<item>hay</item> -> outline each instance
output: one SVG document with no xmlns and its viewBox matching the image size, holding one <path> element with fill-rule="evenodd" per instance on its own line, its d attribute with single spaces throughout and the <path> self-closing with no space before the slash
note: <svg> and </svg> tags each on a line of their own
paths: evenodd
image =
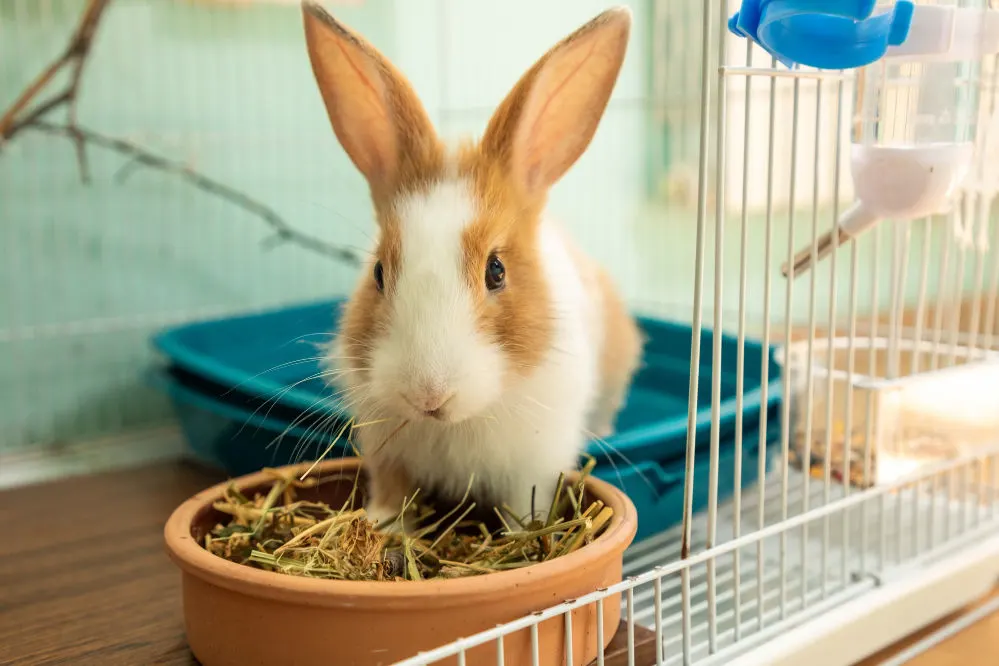
<svg viewBox="0 0 999 666">
<path fill-rule="evenodd" d="M 584 504 L 584 483 L 596 463 L 591 458 L 575 483 L 568 486 L 562 476 L 546 522 L 523 520 L 505 506 L 492 508 L 502 527 L 491 531 L 484 522 L 466 519 L 477 506 L 466 496 L 453 508 L 438 518 L 434 507 L 421 503 L 418 492 L 401 507 L 400 516 L 406 516 L 407 531 L 377 529 L 363 509 L 354 508 L 357 495 L 357 477 L 353 477 L 354 490 L 341 508 L 297 499 L 297 491 L 317 485 L 314 476 L 303 479 L 266 469 L 275 479 L 267 493 L 248 498 L 231 484 L 213 508 L 231 517 L 227 524 L 218 524 L 205 536 L 204 545 L 209 552 L 233 562 L 287 574 L 317 578 L 360 581 L 397 581 L 472 576 L 525 567 L 569 554 L 591 542 L 605 529 L 614 512 L 598 500 Z"/>
</svg>

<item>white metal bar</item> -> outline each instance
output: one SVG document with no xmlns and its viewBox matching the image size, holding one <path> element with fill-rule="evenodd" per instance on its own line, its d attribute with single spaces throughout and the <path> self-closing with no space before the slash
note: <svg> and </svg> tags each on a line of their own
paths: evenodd
<svg viewBox="0 0 999 666">
<path fill-rule="evenodd" d="M 911 242 L 911 226 L 895 224 L 893 229 L 892 242 L 892 259 L 890 325 L 886 366 L 888 379 L 895 379 L 901 374 L 899 368 L 901 321 L 904 304 L 904 297 L 909 249 Z M 900 489 L 896 497 L 896 516 L 897 538 L 895 544 L 897 561 L 900 565 L 903 561 L 903 496 L 904 490 Z"/>
<path fill-rule="evenodd" d="M 931 550 L 937 546 L 936 531 L 936 523 L 937 499 L 940 493 L 940 488 L 939 477 L 934 476 L 929 479 L 930 487 L 930 502 L 929 513 L 927 522 L 928 542 L 927 547 Z"/>
<path fill-rule="evenodd" d="M 911 243 L 911 225 L 894 225 L 892 240 L 892 260 L 890 320 L 888 355 L 886 360 L 887 374 L 888 379 L 894 379 L 902 375 L 899 367 L 900 347 L 900 339 L 902 328 L 901 322 L 905 301 L 905 295 L 907 279 L 907 266 Z"/>
<path fill-rule="evenodd" d="M 714 547 L 717 537 L 718 488 L 720 433 L 721 382 L 723 372 L 722 359 L 724 274 L 726 164 L 727 156 L 726 147 L 727 81 L 720 71 L 716 83 L 716 143 L 714 282 L 712 345 L 710 454 L 707 518 L 707 534 L 706 548 Z M 716 648 L 716 588 L 715 584 L 716 562 L 711 560 L 706 563 L 708 590 L 708 620 L 709 652 L 713 653 Z M 719 65 L 725 65 L 727 52 L 727 15 L 721 10 L 719 14 L 717 58 Z"/>
<path fill-rule="evenodd" d="M 830 268 L 830 290 L 827 320 L 827 337 L 837 336 L 837 276 L 839 236 L 836 232 L 839 216 L 840 176 L 842 155 L 843 81 L 837 83 L 836 99 L 837 105 L 835 140 L 832 227 L 832 244 L 829 258 Z M 834 406 L 835 407 L 833 373 L 827 374 L 826 392 L 827 396 L 823 469 L 823 504 L 828 504 L 831 500 Z M 822 598 L 828 595 L 828 554 L 830 539 L 830 525 L 828 520 L 823 520 L 822 558 L 820 566 L 823 573 L 822 582 Z M 835 352 L 833 344 L 829 344 L 827 363 L 829 369 L 835 368 Z M 841 519 L 841 525 L 844 536 L 847 529 L 847 512 L 843 512 Z M 849 487 L 849 476 L 844 474 L 844 484 Z M 844 441 L 844 448 L 849 449 L 849 436 Z M 842 560 L 846 561 L 845 551 Z"/>
<path fill-rule="evenodd" d="M 873 247 L 871 267 L 870 341 L 877 338 L 879 326 L 880 304 L 878 287 L 880 244 L 880 227 L 876 226 L 870 233 L 873 239 Z M 873 392 L 867 391 L 865 422 L 864 463 L 864 484 L 869 485 L 874 483 L 872 464 L 875 432 L 874 427 L 874 417 L 875 413 Z M 866 558 L 868 550 L 867 529 L 861 534 L 861 574 L 867 574 Z M 875 345 L 870 344 L 868 351 L 868 375 L 872 377 L 876 375 L 877 367 Z M 862 514 L 861 521 L 864 526 L 868 524 L 869 511 L 868 504 L 864 503 L 861 509 Z"/>
<path fill-rule="evenodd" d="M 500 635 L 496 640 L 497 660 L 497 666 L 505 666 L 505 649 L 504 636 Z M 602 644 L 600 642 L 600 651 L 603 652 Z"/>
<path fill-rule="evenodd" d="M 959 513 L 958 520 L 958 534 L 964 534 L 968 528 L 967 519 L 967 505 L 969 500 L 968 479 L 968 474 L 970 466 L 965 466 L 958 470 L 960 486 L 959 502 L 962 509 Z"/>
<path fill-rule="evenodd" d="M 896 566 L 901 567 L 906 564 L 905 545 L 905 538 L 906 534 L 905 525 L 905 499 L 908 494 L 911 498 L 911 491 L 912 487 L 911 484 L 900 487 L 895 496 L 895 526 L 894 543 L 892 547 L 895 555 Z"/>
<path fill-rule="evenodd" d="M 629 666 L 635 666 L 636 653 L 635 638 L 634 605 L 634 587 L 628 587 L 626 595 L 627 635 L 627 642 L 628 662 Z M 689 621 L 689 612 L 685 617 L 683 631 L 683 641 L 685 644 L 689 642 L 689 633 L 687 630 L 687 624 Z M 684 660 L 686 661 L 688 653 L 684 652 Z"/>
<path fill-rule="evenodd" d="M 956 220 L 956 213 L 952 210 L 947 217 L 947 224 L 941 229 L 944 236 L 943 255 L 940 262 L 937 285 L 938 290 L 936 306 L 934 310 L 933 337 L 934 350 L 930 362 L 930 370 L 938 370 L 940 361 L 940 347 L 943 330 L 943 314 L 946 307 L 945 287 L 948 274 L 949 262 L 953 243 L 954 227 Z"/>
<path fill-rule="evenodd" d="M 856 364 L 857 313 L 858 295 L 859 255 L 857 240 L 850 239 L 850 281 L 848 315 L 849 324 L 847 369 L 848 377 L 855 377 Z M 852 460 L 853 438 L 853 411 L 854 383 L 847 380 L 845 391 L 844 420 L 844 456 L 842 472 L 844 496 L 849 496 L 853 488 Z M 842 540 L 844 552 L 849 552 L 849 512 L 843 511 Z M 841 571 L 842 582 L 845 586 L 849 578 L 847 559 L 844 556 Z"/>
<path fill-rule="evenodd" d="M 954 498 L 955 476 L 956 469 L 948 469 L 946 476 L 946 487 L 947 507 L 953 506 Z M 949 541 L 953 538 L 952 529 L 951 511 L 944 511 L 944 543 Z"/>
<path fill-rule="evenodd" d="M 879 522 L 880 524 L 878 532 L 879 571 L 884 572 L 888 565 L 887 550 L 888 523 L 887 508 L 887 495 L 881 495 L 879 498 Z"/>
<path fill-rule="evenodd" d="M 819 176 L 821 139 L 822 103 L 822 79 L 816 81 L 815 125 L 814 130 L 811 235 L 811 264 L 813 268 L 809 274 L 808 326 L 806 384 L 805 431 L 802 484 L 802 514 L 808 511 L 810 498 L 809 489 L 811 477 L 812 457 L 812 446 L 814 430 L 814 370 L 815 366 L 814 345 L 817 329 L 817 310 L 816 303 L 819 272 L 816 267 L 818 262 Z M 807 594 L 808 566 L 808 524 L 801 526 L 801 576 L 803 583 L 801 592 L 803 605 Z"/>
<path fill-rule="evenodd" d="M 797 68 L 793 69 L 769 68 L 759 67 L 723 66 L 719 68 L 723 76 L 734 76 L 759 77 L 775 79 L 782 78 L 791 78 L 796 81 L 812 79 L 817 80 L 843 80 L 852 78 L 848 72 L 819 70 L 809 70 Z"/>
<path fill-rule="evenodd" d="M 924 320 L 926 316 L 926 294 L 928 280 L 933 218 L 928 216 L 924 222 L 920 276 L 918 290 L 917 305 L 915 315 L 915 330 L 913 340 L 922 341 L 923 335 Z M 921 350 L 917 347 L 912 353 L 910 374 L 914 375 L 918 373 L 920 368 L 920 362 Z"/>
<path fill-rule="evenodd" d="M 990 503 L 989 510 L 989 517 L 991 521 L 995 521 L 999 512 L 999 502 L 997 502 L 997 495 L 999 495 L 999 455 L 993 455 L 988 458 L 989 474 Z"/>
<path fill-rule="evenodd" d="M 952 366 L 956 363 L 958 342 L 962 310 L 962 299 L 964 288 L 967 249 L 963 244 L 959 246 L 957 264 L 953 282 L 953 290 L 950 301 L 951 309 L 949 332 L 949 351 L 947 357 L 947 365 Z M 969 193 L 964 193 L 955 209 L 961 213 L 962 225 L 970 224 L 973 219 L 970 211 L 973 195 Z"/>
<path fill-rule="evenodd" d="M 986 302 L 985 330 L 983 342 L 983 350 L 990 350 L 993 346 L 995 338 L 996 323 L 996 309 L 999 302 L 999 252 L 994 249 L 999 241 L 999 224 L 994 224 L 993 229 L 993 237 L 991 241 L 992 253 L 992 269 L 990 279 L 990 285 Z"/>
<path fill-rule="evenodd" d="M 533 622 L 530 626 L 531 649 L 532 653 L 532 666 L 539 666 L 540 662 L 539 635 L 538 624 Z M 440 656 L 446 656 L 446 653 Z"/>
<path fill-rule="evenodd" d="M 708 185 L 708 162 L 711 76 L 707 64 L 711 55 L 712 15 L 712 3 L 703 3 L 702 29 L 700 119 L 697 219 L 695 247 L 695 272 L 694 281 L 690 371 L 688 391 L 688 410 L 684 494 L 683 534 L 681 557 L 688 558 L 692 524 L 693 491 L 698 401 L 698 381 L 700 369 L 700 342 L 702 327 L 702 316 L 701 309 L 703 298 L 704 260 Z M 690 662 L 689 572 L 682 575 L 682 595 L 685 609 L 683 654 L 685 664 Z"/>
<path fill-rule="evenodd" d="M 976 461 L 973 468 L 974 476 L 973 480 L 974 496 L 972 504 L 971 502 L 972 516 L 971 528 L 975 529 L 981 526 L 981 517 L 982 503 L 984 499 L 982 492 L 982 481 L 984 478 L 984 461 Z"/>
<path fill-rule="evenodd" d="M 972 304 L 972 315 L 970 326 L 971 341 L 969 345 L 972 350 L 976 347 L 980 321 L 985 278 L 985 250 L 976 240 L 974 270 L 975 274 Z M 987 238 L 989 225 L 989 211 L 991 207 L 992 194 L 983 191 L 976 193 L 978 197 L 978 213 L 975 226 L 981 235 L 976 237 Z M 987 158 L 986 136 L 987 132 L 985 128 L 979 128 L 975 136 L 975 149 L 977 160 L 975 177 L 981 181 L 984 177 L 985 165 Z M 991 118 L 995 110 L 997 86 L 999 82 L 999 57 L 992 57 L 991 85 L 986 117 Z M 979 68 L 979 79 L 981 79 L 981 72 Z"/>
<path fill-rule="evenodd" d="M 768 151 L 766 209 L 763 270 L 764 276 L 763 330 L 762 347 L 765 351 L 761 360 L 761 405 L 757 467 L 758 479 L 758 498 L 757 529 L 765 528 L 765 502 L 766 484 L 762 483 L 766 476 L 767 460 L 767 447 L 763 445 L 768 441 L 768 402 L 770 354 L 770 326 L 772 294 L 772 274 L 771 270 L 773 235 L 774 164 L 776 128 L 776 79 L 770 79 L 769 98 Z M 761 540 L 757 545 L 757 586 L 756 591 L 757 601 L 761 609 L 764 592 L 764 544 Z M 763 630 L 763 613 L 758 614 L 757 630 Z M 787 460 L 784 446 L 785 457 L 780 461 L 786 475 Z M 771 68 L 776 68 L 777 63 L 776 59 L 771 59 Z"/>
<path fill-rule="evenodd" d="M 787 264 L 793 267 L 795 250 L 794 215 L 796 204 L 796 194 L 797 148 L 799 128 L 798 116 L 800 93 L 800 79 L 793 79 L 793 98 L 790 176 L 789 189 Z M 790 381 L 790 372 L 784 371 L 783 376 L 782 425 L 782 502 L 782 519 L 788 519 L 788 467 L 789 453 L 791 386 Z M 787 534 L 782 532 L 779 538 L 781 579 L 780 586 L 781 594 L 780 599 L 781 619 L 786 618 L 786 602 Z M 785 345 L 789 345 L 792 338 L 792 314 L 794 277 L 793 268 L 786 281 L 785 312 Z M 808 472 L 807 467 L 804 472 L 807 477 Z"/>
<path fill-rule="evenodd" d="M 733 537 L 741 536 L 741 510 L 743 449 L 745 366 L 746 311 L 748 248 L 748 204 L 751 143 L 751 122 L 752 78 L 746 78 L 744 117 L 742 199 L 741 203 L 739 273 L 739 310 L 737 340 L 736 387 L 735 458 L 733 497 Z M 740 575 L 741 571 L 740 550 L 735 550 L 733 556 L 735 608 L 741 607 L 741 596 Z M 753 42 L 746 39 L 745 63 L 748 68 L 752 64 Z M 735 612 L 735 635 L 737 641 L 741 636 L 741 615 Z M 760 455 L 765 456 L 766 444 L 765 429 L 759 443 Z M 768 405 L 764 394 L 760 413 L 765 414 Z M 763 363 L 765 368 L 768 361 L 767 346 L 764 345 Z M 764 476 L 759 475 L 758 480 L 762 487 Z M 769 266 L 765 263 L 765 270 L 769 271 Z"/>
<path fill-rule="evenodd" d="M 985 249 L 980 247 L 976 241 L 974 253 L 972 309 L 968 332 L 971 336 L 969 346 L 973 351 L 977 346 L 982 311 L 982 305 L 985 277 Z M 977 237 L 977 233 L 987 233 L 989 222 L 988 217 L 988 201 L 986 196 L 978 195 L 978 213 L 972 233 Z"/>
<path fill-rule="evenodd" d="M 656 649 L 656 662 L 657 666 L 661 666 L 663 662 L 663 629 L 662 606 L 662 597 L 663 593 L 662 586 L 662 577 L 660 576 L 655 578 L 654 583 L 655 605 L 655 627 Z"/>
<path fill-rule="evenodd" d="M 572 610 L 567 610 L 564 614 L 564 642 L 565 664 L 574 664 L 573 651 Z"/>
<path fill-rule="evenodd" d="M 596 666 L 605 666 L 605 646 L 604 619 L 604 599 L 599 597 L 596 601 L 597 642 L 598 644 L 598 656 L 596 662 Z"/>
<path fill-rule="evenodd" d="M 996 310 L 999 303 L 999 252 L 995 249 L 999 241 L 999 224 L 993 224 L 991 230 L 990 246 L 992 259 L 992 268 L 990 278 L 990 284 L 986 301 L 986 310 L 983 340 L 983 350 L 990 350 L 994 345 L 996 326 Z M 996 68 L 999 72 L 999 56 L 997 56 Z"/>
</svg>

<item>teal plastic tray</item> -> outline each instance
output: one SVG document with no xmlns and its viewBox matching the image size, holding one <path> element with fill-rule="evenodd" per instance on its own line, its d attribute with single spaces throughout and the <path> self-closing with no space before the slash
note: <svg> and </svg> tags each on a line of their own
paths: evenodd
<svg viewBox="0 0 999 666">
<path fill-rule="evenodd" d="M 271 408 L 287 414 L 319 411 L 320 417 L 341 410 L 329 387 L 318 377 L 318 344 L 328 341 L 335 326 L 342 301 L 326 301 L 267 312 L 194 323 L 163 331 L 154 338 L 154 344 L 174 368 L 224 390 L 216 394 L 225 399 L 247 398 L 274 402 Z M 682 459 L 686 445 L 692 328 L 685 325 L 649 318 L 638 319 L 647 337 L 642 369 L 636 375 L 625 406 L 617 420 L 615 434 L 603 443 L 591 442 L 589 452 L 599 458 L 612 458 L 619 465 Z M 736 378 L 737 340 L 723 335 L 719 422 L 721 438 L 731 440 L 736 424 Z M 763 346 L 749 339 L 745 345 L 743 421 L 747 434 L 755 428 L 763 407 L 761 397 Z M 706 329 L 701 335 L 702 348 L 695 441 L 700 449 L 709 442 L 711 418 L 710 388 L 712 331 Z M 779 413 L 781 383 L 779 366 L 773 361 L 772 350 L 766 350 L 770 374 L 767 407 L 772 422 Z"/>
</svg>

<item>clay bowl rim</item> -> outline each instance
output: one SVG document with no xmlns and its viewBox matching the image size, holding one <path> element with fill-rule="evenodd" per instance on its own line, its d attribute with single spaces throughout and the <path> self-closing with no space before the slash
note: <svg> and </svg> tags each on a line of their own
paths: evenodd
<svg viewBox="0 0 999 666">
<path fill-rule="evenodd" d="M 164 526 L 164 538 L 168 555 L 183 572 L 225 589 L 257 597 L 303 605 L 358 608 L 413 607 L 424 609 L 451 606 L 488 593 L 494 598 L 516 595 L 522 586 L 556 587 L 564 580 L 574 578 L 576 571 L 586 565 L 620 555 L 632 542 L 637 531 L 637 512 L 631 500 L 623 491 L 604 481 L 590 476 L 586 482 L 587 489 L 614 509 L 614 515 L 605 531 L 591 543 L 570 554 L 528 567 L 463 578 L 417 581 L 344 581 L 307 578 L 265 571 L 229 561 L 210 553 L 191 536 L 191 526 L 196 517 L 203 509 L 222 497 L 224 490 L 233 482 L 240 490 L 272 481 L 274 477 L 264 472 L 257 472 L 217 484 L 194 495 L 175 509 Z M 320 462 L 315 469 L 319 473 L 354 471 L 362 463 L 358 457 Z M 279 468 L 283 470 L 305 470 L 310 466 L 301 464 Z M 578 473 L 572 472 L 565 475 L 570 482 L 578 479 Z"/>
</svg>

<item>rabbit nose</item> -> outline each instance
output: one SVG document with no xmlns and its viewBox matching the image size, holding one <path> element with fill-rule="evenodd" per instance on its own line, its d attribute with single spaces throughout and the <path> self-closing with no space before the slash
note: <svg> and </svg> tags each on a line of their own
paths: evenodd
<svg viewBox="0 0 999 666">
<path fill-rule="evenodd" d="M 427 389 L 410 395 L 403 397 L 413 408 L 427 416 L 438 416 L 440 409 L 454 396 L 454 392 L 447 389 Z"/>
</svg>

